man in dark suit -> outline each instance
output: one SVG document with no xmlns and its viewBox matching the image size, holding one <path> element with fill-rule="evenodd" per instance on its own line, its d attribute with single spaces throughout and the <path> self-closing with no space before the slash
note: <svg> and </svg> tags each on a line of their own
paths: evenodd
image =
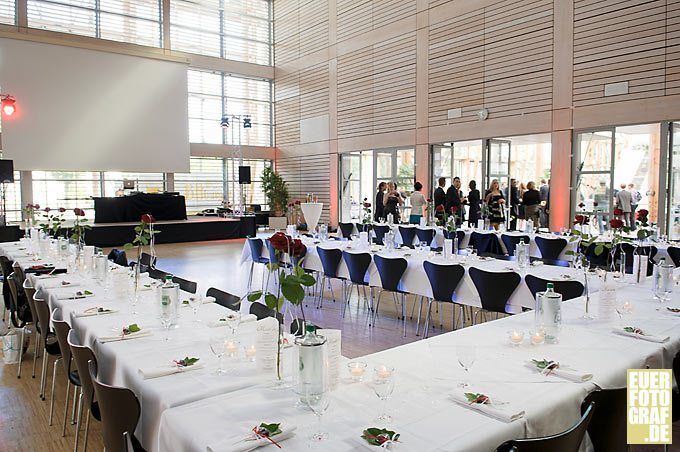
<svg viewBox="0 0 680 452">
<path fill-rule="evenodd" d="M 506 199 L 509 200 L 510 214 L 512 218 L 510 224 L 510 230 L 516 230 L 517 220 L 519 213 L 519 203 L 520 205 L 519 191 L 517 186 L 517 182 L 514 178 L 510 178 L 510 185 L 506 193 Z"/>
<path fill-rule="evenodd" d="M 438 187 L 435 189 L 433 199 L 434 206 L 437 218 L 441 219 L 442 215 L 441 213 L 437 212 L 437 206 L 442 205 L 440 206 L 445 207 L 446 201 L 446 193 L 444 189 L 446 182 L 446 178 L 440 177 L 438 180 Z"/>
<path fill-rule="evenodd" d="M 459 177 L 454 177 L 452 185 L 449 188 L 446 193 L 446 210 L 449 215 L 451 214 L 451 208 L 456 207 L 457 223 L 459 225 L 465 220 L 465 212 L 463 206 L 468 200 L 463 195 L 461 189 L 461 182 Z"/>
</svg>

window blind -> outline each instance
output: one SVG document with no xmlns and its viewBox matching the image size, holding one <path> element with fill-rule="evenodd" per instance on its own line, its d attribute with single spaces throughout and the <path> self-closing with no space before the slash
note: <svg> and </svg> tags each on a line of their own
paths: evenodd
<svg viewBox="0 0 680 452">
<path fill-rule="evenodd" d="M 165 190 L 165 180 L 164 173 L 143 173 L 121 172 L 103 172 L 104 188 L 104 196 L 115 196 L 115 192 L 123 188 L 123 181 L 126 179 L 136 181 L 138 191 L 150 193 L 153 192 L 161 192 Z"/>
<path fill-rule="evenodd" d="M 0 23 L 14 25 L 16 20 L 15 0 L 0 0 Z"/>
<path fill-rule="evenodd" d="M 208 208 L 216 208 L 220 206 L 225 198 L 224 193 L 224 159 L 220 158 L 204 157 L 191 157 L 190 162 L 190 173 L 175 173 L 175 191 L 179 191 L 186 198 L 187 212 L 190 214 L 194 214 Z"/>
<path fill-rule="evenodd" d="M 67 208 L 66 218 L 74 218 L 72 210 L 77 207 L 85 210 L 88 218 L 94 218 L 94 203 L 91 197 L 101 197 L 101 180 L 99 172 L 70 172 L 48 171 L 33 171 L 33 202 L 39 204 L 41 208 L 48 207 L 55 209 L 62 207 Z"/>
</svg>

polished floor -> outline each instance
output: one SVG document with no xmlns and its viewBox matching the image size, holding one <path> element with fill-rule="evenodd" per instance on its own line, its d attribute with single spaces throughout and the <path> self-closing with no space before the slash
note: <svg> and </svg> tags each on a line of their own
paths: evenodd
<svg viewBox="0 0 680 452">
<path fill-rule="evenodd" d="M 27 451 L 64 451 L 73 450 L 75 426 L 67 423 L 66 438 L 61 435 L 61 423 L 63 418 L 65 389 L 63 370 L 58 369 L 57 380 L 54 426 L 48 426 L 49 404 L 49 386 L 46 401 L 38 399 L 39 373 L 39 362 L 36 379 L 31 378 L 32 348 L 30 346 L 23 365 L 21 380 L 16 377 L 17 366 L 0 364 L 0 452 Z M 407 304 L 406 337 L 402 337 L 402 323 L 396 317 L 395 305 L 388 294 L 384 295 L 380 307 L 380 313 L 375 327 L 369 327 L 363 300 L 357 299 L 355 291 L 345 317 L 341 317 L 341 287 L 335 285 L 335 303 L 329 295 L 324 301 L 322 309 L 316 309 L 313 297 L 308 297 L 304 314 L 317 324 L 327 328 L 338 328 L 343 330 L 342 339 L 343 355 L 350 357 L 360 356 L 420 339 L 415 334 L 415 318 L 409 319 L 414 300 L 410 298 Z M 158 259 L 157 267 L 181 277 L 198 282 L 200 291 L 204 292 L 210 287 L 215 287 L 240 296 L 246 294 L 249 265 L 240 265 L 243 240 L 220 241 L 159 245 L 155 248 Z M 100 427 L 96 421 L 91 421 L 88 451 L 103 451 Z M 442 312 L 443 328 L 439 329 L 439 315 L 432 310 L 437 328 L 430 329 L 430 335 L 451 331 L 451 310 L 447 305 Z M 256 269 L 253 288 L 261 286 L 262 269 Z M 676 423 L 673 430 L 676 443 L 680 442 L 680 423 Z M 635 447 L 636 451 L 662 451 L 662 447 Z M 680 452 L 680 446 L 671 446 L 668 450 Z"/>
</svg>

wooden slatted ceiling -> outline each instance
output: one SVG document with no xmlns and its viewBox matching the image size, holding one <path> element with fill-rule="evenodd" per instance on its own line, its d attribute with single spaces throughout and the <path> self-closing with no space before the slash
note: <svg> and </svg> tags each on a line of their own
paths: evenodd
<svg viewBox="0 0 680 452">
<path fill-rule="evenodd" d="M 457 17 L 453 20 L 430 25 L 429 32 L 429 121 L 430 126 L 476 121 L 476 112 L 483 107 L 487 107 L 494 118 L 550 110 L 552 103 L 553 1 L 549 0 L 506 0 L 487 8 L 479 9 Z M 463 117 L 447 120 L 447 109 L 462 108 Z"/>
<path fill-rule="evenodd" d="M 316 155 L 312 155 L 289 157 L 285 157 L 277 159 L 276 168 L 288 185 L 290 195 L 292 199 L 304 199 L 307 193 L 314 193 L 319 197 L 319 201 L 324 203 L 324 207 L 321 219 L 324 222 L 329 222 L 330 190 L 329 182 L 330 178 L 330 163 L 328 154 L 320 154 Z"/>
<path fill-rule="evenodd" d="M 416 0 L 337 0 L 337 37 L 338 41 L 358 36 L 362 34 L 392 23 L 398 20 L 412 16 L 416 14 Z"/>
<path fill-rule="evenodd" d="M 666 95 L 673 95 L 680 94 L 680 0 L 667 0 L 667 6 L 666 29 L 666 69 Z"/>
<path fill-rule="evenodd" d="M 416 105 L 416 33 L 411 32 L 383 42 L 357 50 L 341 56 L 337 58 L 338 76 L 338 138 L 345 138 L 377 133 L 415 129 Z"/>
<path fill-rule="evenodd" d="M 666 20 L 667 0 L 635 0 L 613 1 L 575 0 L 574 45 L 574 106 L 598 104 L 658 96 L 663 96 L 666 90 Z M 604 84 L 629 81 L 629 94 L 604 97 Z"/>
</svg>

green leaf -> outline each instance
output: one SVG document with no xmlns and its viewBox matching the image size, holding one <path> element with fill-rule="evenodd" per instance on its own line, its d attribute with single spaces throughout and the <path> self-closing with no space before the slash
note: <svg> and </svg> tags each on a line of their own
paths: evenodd
<svg viewBox="0 0 680 452">
<path fill-rule="evenodd" d="M 254 302 L 258 300 L 262 297 L 262 291 L 254 291 L 256 292 L 252 292 L 247 295 L 247 300 L 250 302 Z"/>
<path fill-rule="evenodd" d="M 274 424 L 261 423 L 259 427 L 261 429 L 266 431 L 270 437 L 282 433 L 280 426 L 282 424 L 278 423 Z"/>
<path fill-rule="evenodd" d="M 299 277 L 305 274 L 306 274 L 303 268 L 299 266 L 295 266 L 294 268 L 294 272 L 293 272 L 295 276 Z"/>
<path fill-rule="evenodd" d="M 141 329 L 135 322 L 134 324 L 130 324 L 126 329 L 127 329 L 128 333 L 133 333 L 141 331 Z"/>
<path fill-rule="evenodd" d="M 93 292 L 89 291 L 90 290 L 85 290 L 84 293 L 86 295 L 93 295 Z"/>
<path fill-rule="evenodd" d="M 296 305 L 300 304 L 304 299 L 305 294 L 304 289 L 299 283 L 288 278 L 281 280 L 281 291 L 284 297 L 293 304 Z"/>
<path fill-rule="evenodd" d="M 595 255 L 599 256 L 600 255 L 604 252 L 604 248 L 605 248 L 603 244 L 598 244 L 594 249 L 594 251 Z"/>
<path fill-rule="evenodd" d="M 192 357 L 188 357 L 188 356 L 183 359 L 176 361 L 176 362 L 179 366 L 188 367 L 193 365 L 200 360 L 200 358 Z"/>
<path fill-rule="evenodd" d="M 301 284 L 307 287 L 313 286 L 316 282 L 316 279 L 310 274 L 304 273 L 300 278 L 300 280 Z"/>
<path fill-rule="evenodd" d="M 264 298 L 266 306 L 271 309 L 278 310 L 278 300 L 276 296 L 270 293 L 267 293 Z"/>
</svg>

